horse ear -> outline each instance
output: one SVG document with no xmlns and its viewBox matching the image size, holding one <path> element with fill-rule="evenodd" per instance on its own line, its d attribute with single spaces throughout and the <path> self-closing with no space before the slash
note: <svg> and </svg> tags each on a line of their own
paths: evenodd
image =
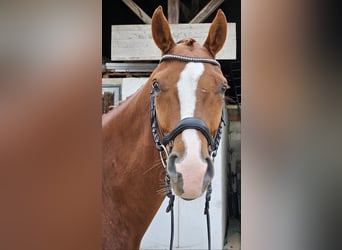
<svg viewBox="0 0 342 250">
<path fill-rule="evenodd" d="M 168 21 L 167 20 L 163 13 L 163 9 L 160 5 L 154 12 L 153 16 L 152 17 L 152 36 L 156 44 L 160 49 L 161 50 L 163 55 L 167 53 L 175 44 L 172 37 Z"/>
<path fill-rule="evenodd" d="M 214 57 L 216 56 L 216 55 L 222 48 L 226 39 L 227 29 L 227 21 L 224 12 L 220 9 L 219 9 L 210 27 L 208 35 L 205 42 L 204 42 L 203 46 L 207 48 Z"/>
</svg>

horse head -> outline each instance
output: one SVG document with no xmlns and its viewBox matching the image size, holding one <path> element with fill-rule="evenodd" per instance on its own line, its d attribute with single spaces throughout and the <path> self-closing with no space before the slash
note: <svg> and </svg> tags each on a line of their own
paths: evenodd
<svg viewBox="0 0 342 250">
<path fill-rule="evenodd" d="M 216 54 L 222 49 L 226 38 L 227 26 L 227 21 L 223 12 L 219 10 L 209 29 L 209 32 L 205 41 L 202 45 L 192 38 L 186 38 L 176 43 L 172 38 L 170 27 L 161 7 L 157 7 L 152 18 L 152 35 L 155 43 L 161 51 L 162 58 L 157 68 L 152 74 L 150 80 L 151 87 L 152 119 L 156 119 L 155 136 L 160 137 L 161 145 L 169 151 L 166 167 L 173 191 L 182 198 L 188 200 L 196 199 L 204 193 L 214 176 L 213 161 L 213 153 L 215 145 L 215 140 L 222 121 L 222 109 L 225 93 L 228 87 L 227 81 L 223 75 L 219 64 L 215 59 Z"/>
</svg>

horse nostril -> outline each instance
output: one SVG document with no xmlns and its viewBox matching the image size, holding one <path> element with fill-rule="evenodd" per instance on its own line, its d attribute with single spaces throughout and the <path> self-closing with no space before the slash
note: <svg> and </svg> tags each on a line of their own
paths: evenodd
<svg viewBox="0 0 342 250">
<path fill-rule="evenodd" d="M 209 157 L 208 157 L 205 159 L 207 163 L 207 170 L 204 176 L 203 181 L 202 192 L 204 192 L 207 188 L 211 181 L 214 175 L 214 170 L 213 163 Z"/>
<path fill-rule="evenodd" d="M 183 179 L 182 174 L 177 172 L 177 180 L 176 184 L 177 182 L 177 188 L 176 186 L 177 190 L 177 193 L 180 195 L 184 193 L 183 184 Z"/>
<path fill-rule="evenodd" d="M 207 170 L 206 175 L 207 175 L 211 178 L 213 178 L 214 174 L 214 170 L 213 163 L 211 159 L 212 158 L 206 157 L 206 159 L 205 159 L 207 163 Z"/>
<path fill-rule="evenodd" d="M 176 154 L 171 154 L 169 157 L 167 167 L 167 171 L 170 177 L 171 181 L 171 183 L 176 193 L 180 195 L 184 193 L 183 186 L 183 179 L 182 174 L 176 171 L 176 169 L 175 162 L 178 157 Z"/>
<path fill-rule="evenodd" d="M 175 168 L 175 163 L 177 156 L 176 154 L 171 154 L 168 159 L 167 167 L 167 171 L 170 176 L 171 179 L 173 179 L 173 181 L 176 181 L 177 177 L 176 166 Z"/>
</svg>

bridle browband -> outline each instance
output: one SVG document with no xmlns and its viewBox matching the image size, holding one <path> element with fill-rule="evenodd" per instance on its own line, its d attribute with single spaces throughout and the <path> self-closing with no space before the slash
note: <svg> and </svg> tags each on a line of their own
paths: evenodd
<svg viewBox="0 0 342 250">
<path fill-rule="evenodd" d="M 207 63 L 221 67 L 219 62 L 214 59 L 206 58 L 201 58 L 184 56 L 180 55 L 172 54 L 167 54 L 163 56 L 162 57 L 159 62 L 159 64 L 164 61 L 169 60 L 176 60 L 186 62 L 204 63 Z"/>
<path fill-rule="evenodd" d="M 175 196 L 172 193 L 170 182 L 170 178 L 167 172 L 166 164 L 163 156 L 163 152 L 167 158 L 169 153 L 166 147 L 168 144 L 171 152 L 172 150 L 173 142 L 177 135 L 178 135 L 187 129 L 195 129 L 200 131 L 205 137 L 208 143 L 209 152 L 213 161 L 216 155 L 222 135 L 222 128 L 225 124 L 224 117 L 224 110 L 222 110 L 221 120 L 215 136 L 213 138 L 208 127 L 204 121 L 195 117 L 188 117 L 181 120 L 170 133 L 164 135 L 160 128 L 158 126 L 155 103 L 155 89 L 153 86 L 150 92 L 150 114 L 152 134 L 156 148 L 159 151 L 162 164 L 165 170 L 165 178 L 166 194 L 170 200 L 166 212 L 171 212 L 171 229 L 170 250 L 172 249 L 173 241 L 174 222 L 173 209 L 173 205 Z M 185 62 L 204 63 L 208 63 L 220 67 L 219 62 L 213 59 L 205 58 L 190 57 L 172 54 L 168 54 L 161 57 L 159 64 L 168 60 L 176 60 Z M 210 229 L 209 202 L 211 198 L 212 187 L 210 182 L 207 189 L 204 213 L 207 219 L 208 245 L 208 249 L 211 250 Z M 159 134 L 163 137 L 160 140 Z"/>
</svg>

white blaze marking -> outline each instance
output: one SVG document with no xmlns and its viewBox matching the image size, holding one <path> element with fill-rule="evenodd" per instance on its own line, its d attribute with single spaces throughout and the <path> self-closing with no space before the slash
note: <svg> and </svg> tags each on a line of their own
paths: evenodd
<svg viewBox="0 0 342 250">
<path fill-rule="evenodd" d="M 176 165 L 176 170 L 183 174 L 184 182 L 184 190 L 190 198 L 200 195 L 203 179 L 206 169 L 206 162 L 202 160 L 201 153 L 201 141 L 195 129 L 188 129 L 182 132 L 182 139 L 184 144 L 185 150 L 183 161 Z M 198 81 L 204 70 L 204 65 L 201 63 L 193 63 L 189 62 L 181 73 L 180 78 L 177 84 L 180 107 L 180 118 L 183 119 L 187 117 L 193 117 L 196 105 L 196 92 Z"/>
<path fill-rule="evenodd" d="M 177 84 L 180 106 L 180 111 L 181 119 L 188 117 L 193 117 L 196 103 L 196 92 L 198 81 L 200 77 L 204 71 L 204 65 L 201 63 L 194 63 L 190 62 L 185 66 L 184 70 L 180 73 L 180 78 Z"/>
</svg>

